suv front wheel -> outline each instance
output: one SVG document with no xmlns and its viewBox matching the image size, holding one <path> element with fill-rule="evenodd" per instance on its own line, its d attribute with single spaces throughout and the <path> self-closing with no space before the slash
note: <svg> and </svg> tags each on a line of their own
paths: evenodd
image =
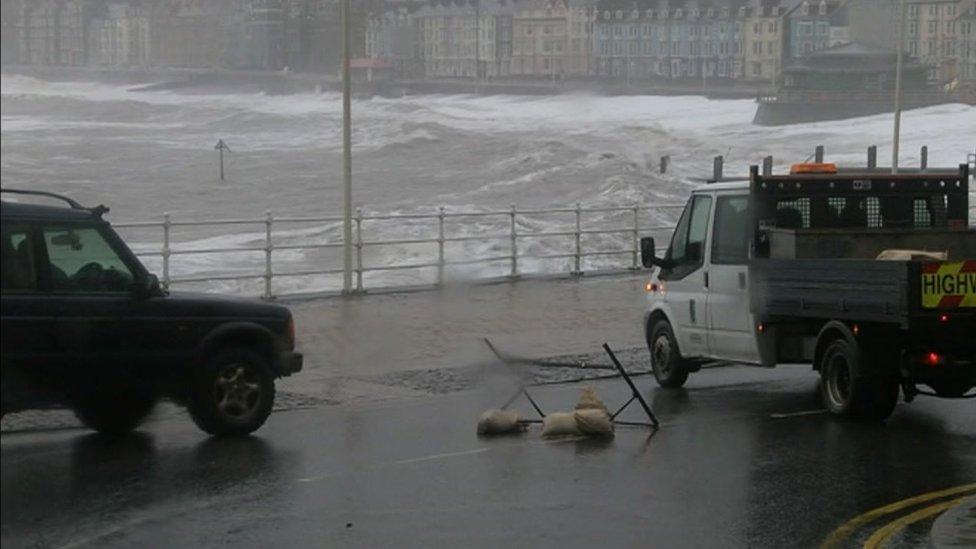
<svg viewBox="0 0 976 549">
<path fill-rule="evenodd" d="M 194 422 L 204 431 L 213 435 L 246 435 L 260 428 L 271 413 L 275 390 L 273 375 L 266 359 L 254 351 L 244 348 L 231 348 L 219 352 L 210 359 L 197 377 L 189 405 L 189 411 Z"/>
</svg>

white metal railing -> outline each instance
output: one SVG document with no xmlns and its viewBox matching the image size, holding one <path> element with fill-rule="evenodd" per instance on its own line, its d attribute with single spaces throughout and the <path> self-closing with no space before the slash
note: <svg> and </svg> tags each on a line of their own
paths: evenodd
<svg viewBox="0 0 976 549">
<path fill-rule="evenodd" d="M 398 214 L 364 214 L 363 209 L 357 209 L 353 221 L 355 292 L 365 292 L 363 274 L 371 272 L 436 268 L 435 285 L 445 283 L 445 271 L 448 267 L 488 263 L 508 262 L 508 277 L 520 276 L 520 259 L 548 260 L 571 259 L 571 270 L 566 274 L 583 275 L 582 260 L 587 257 L 610 256 L 631 256 L 619 269 L 635 269 L 640 267 L 640 231 L 660 231 L 673 229 L 673 224 L 640 226 L 641 211 L 680 209 L 684 204 L 584 208 L 578 202 L 574 208 L 518 209 L 514 204 L 506 210 L 486 211 L 448 212 L 441 206 L 436 213 Z M 275 227 L 290 225 L 341 222 L 341 216 L 305 217 L 276 217 L 268 210 L 263 218 L 177 221 L 166 212 L 162 221 L 113 223 L 113 227 L 125 229 L 161 229 L 162 238 L 159 250 L 138 250 L 137 255 L 143 257 L 160 257 L 162 266 L 161 285 L 167 289 L 174 285 L 215 281 L 264 280 L 262 297 L 270 299 L 278 296 L 274 290 L 274 277 L 286 277 L 343 274 L 344 268 L 334 268 L 275 271 L 274 252 L 284 250 L 342 249 L 342 241 L 314 243 L 275 244 Z M 175 257 L 197 254 L 234 254 L 243 252 L 263 252 L 265 266 L 261 272 L 235 273 L 188 276 L 172 276 L 171 269 Z M 223 226 L 263 226 L 263 244 L 256 246 L 197 248 L 174 248 L 173 231 L 181 227 L 218 227 Z M 436 259 L 428 262 L 401 264 L 364 265 L 363 251 L 368 248 L 416 244 L 436 244 Z M 364 223 L 395 220 L 432 221 L 436 227 L 436 237 L 364 240 Z M 473 235 L 469 234 L 448 234 L 446 227 L 448 219 L 500 218 L 507 220 L 508 230 L 503 233 Z M 508 241 L 507 254 L 484 257 L 455 259 L 447 256 L 446 244 L 475 241 L 489 242 Z M 572 215 L 573 219 L 572 230 L 542 231 L 519 231 L 519 220 L 548 215 Z M 572 253 L 530 254 L 520 250 L 519 242 L 539 238 L 571 238 Z M 584 235 L 615 235 L 629 236 L 630 244 L 623 248 L 587 250 L 584 245 Z M 584 216 L 597 213 L 610 214 L 630 214 L 631 222 L 626 226 L 588 228 L 584 223 Z"/>
</svg>

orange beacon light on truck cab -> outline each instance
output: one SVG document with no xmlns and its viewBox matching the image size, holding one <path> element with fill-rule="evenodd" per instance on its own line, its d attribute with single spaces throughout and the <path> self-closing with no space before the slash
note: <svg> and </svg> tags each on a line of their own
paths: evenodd
<svg viewBox="0 0 976 549">
<path fill-rule="evenodd" d="M 800 163 L 791 165 L 790 172 L 791 175 L 804 174 L 837 174 L 837 166 L 833 163 Z"/>
</svg>

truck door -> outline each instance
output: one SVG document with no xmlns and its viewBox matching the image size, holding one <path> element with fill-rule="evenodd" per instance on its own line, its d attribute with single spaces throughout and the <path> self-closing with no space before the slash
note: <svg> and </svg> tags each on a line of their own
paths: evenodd
<svg viewBox="0 0 976 549">
<path fill-rule="evenodd" d="M 662 272 L 659 277 L 665 284 L 664 300 L 668 304 L 675 326 L 675 335 L 683 355 L 691 357 L 706 355 L 708 351 L 706 306 L 707 298 L 707 277 L 704 265 L 712 196 L 708 194 L 696 194 L 691 199 L 676 227 L 667 255 L 673 266 Z"/>
<path fill-rule="evenodd" d="M 754 330 L 748 295 L 748 270 L 747 266 L 750 224 L 748 208 L 748 195 L 718 195 L 716 199 L 710 253 L 707 272 L 708 282 L 707 306 L 709 354 L 717 358 L 753 363 L 759 363 L 757 342 Z"/>
</svg>

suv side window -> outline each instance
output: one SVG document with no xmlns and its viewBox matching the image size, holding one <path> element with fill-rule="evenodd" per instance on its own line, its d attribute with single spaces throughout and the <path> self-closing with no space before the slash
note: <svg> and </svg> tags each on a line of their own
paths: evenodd
<svg viewBox="0 0 976 549">
<path fill-rule="evenodd" d="M 746 264 L 748 257 L 750 220 L 748 209 L 748 196 L 723 196 L 717 198 L 713 231 L 711 264 Z"/>
<path fill-rule="evenodd" d="M 662 273 L 662 279 L 680 279 L 698 269 L 703 263 L 705 242 L 707 238 L 708 219 L 712 200 L 710 196 L 702 195 L 696 195 L 683 212 L 672 238 L 667 257 L 675 265 L 666 273 Z"/>
<path fill-rule="evenodd" d="M 37 290 L 37 278 L 34 248 L 30 230 L 27 226 L 3 226 L 0 236 L 2 271 L 0 278 L 3 293 L 14 292 L 32 292 Z"/>
<path fill-rule="evenodd" d="M 50 262 L 52 290 L 56 292 L 87 293 L 118 293 L 131 291 L 134 278 L 131 271 L 96 227 L 46 227 L 43 232 L 48 257 Z"/>
</svg>

